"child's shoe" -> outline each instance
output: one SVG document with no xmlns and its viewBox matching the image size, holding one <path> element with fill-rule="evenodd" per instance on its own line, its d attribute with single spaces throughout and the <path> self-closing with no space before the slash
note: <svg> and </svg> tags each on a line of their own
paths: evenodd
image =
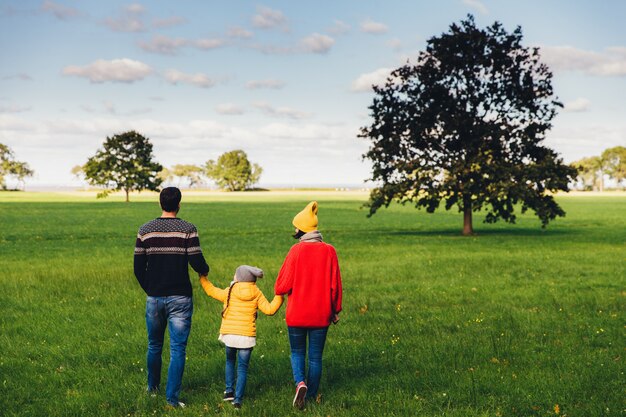
<svg viewBox="0 0 626 417">
<path fill-rule="evenodd" d="M 304 381 L 300 381 L 297 386 L 296 391 L 293 402 L 293 406 L 301 410 L 304 408 L 305 402 L 305 398 L 307 390 L 307 387 Z"/>
<path fill-rule="evenodd" d="M 233 401 L 234 399 L 234 392 L 230 391 L 225 391 L 224 394 L 223 401 Z"/>
<path fill-rule="evenodd" d="M 240 404 L 242 403 L 234 402 L 232 403 L 234 408 L 237 409 L 241 409 L 242 405 Z"/>
</svg>

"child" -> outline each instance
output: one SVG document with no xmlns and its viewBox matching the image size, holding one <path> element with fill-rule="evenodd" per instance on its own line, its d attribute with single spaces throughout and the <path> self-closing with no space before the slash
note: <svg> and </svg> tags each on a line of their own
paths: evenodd
<svg viewBox="0 0 626 417">
<path fill-rule="evenodd" d="M 204 276 L 200 276 L 200 282 L 205 292 L 210 296 L 224 303 L 219 340 L 225 344 L 226 356 L 225 378 L 226 386 L 224 394 L 224 401 L 232 401 L 234 408 L 241 408 L 246 383 L 248 366 L 252 350 L 256 343 L 256 326 L 257 308 L 267 315 L 274 315 L 283 303 L 283 296 L 275 296 L 270 304 L 256 284 L 256 279 L 263 277 L 263 271 L 258 268 L 246 265 L 237 267 L 233 280 L 228 288 L 224 289 L 217 288 Z M 236 357 L 238 357 L 236 390 L 234 390 L 235 382 L 235 367 Z"/>
</svg>

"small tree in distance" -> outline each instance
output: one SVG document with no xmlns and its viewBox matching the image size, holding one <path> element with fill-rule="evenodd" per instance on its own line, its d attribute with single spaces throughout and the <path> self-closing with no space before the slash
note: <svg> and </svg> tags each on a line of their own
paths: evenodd
<svg viewBox="0 0 626 417">
<path fill-rule="evenodd" d="M 372 180 L 380 184 L 370 195 L 369 207 L 371 216 L 381 207 L 394 201 L 409 202 L 432 213 L 444 200 L 446 210 L 456 206 L 463 215 L 463 235 L 473 235 L 472 212 L 488 209 L 485 222 L 494 222 L 500 219 L 515 223 L 514 206 L 520 202 L 522 213 L 531 208 L 540 219 L 544 228 L 553 218 L 566 214 L 550 195 L 557 190 L 567 191 L 569 182 L 577 175 L 575 169 L 564 164 L 554 151 L 541 145 L 559 107 L 563 107 L 553 95 L 552 76 L 546 65 L 541 63 L 538 48 L 531 49 L 521 46 L 522 34 L 520 27 L 508 34 L 498 22 L 484 29 L 477 28 L 471 14 L 467 19 L 451 25 L 448 32 L 428 40 L 426 51 L 420 53 L 415 65 L 407 64 L 393 71 L 383 87 L 374 87 L 375 97 L 370 107 L 373 123 L 361 129 L 360 137 L 371 141 L 370 150 L 363 156 L 374 164 Z"/>
<path fill-rule="evenodd" d="M 603 191 L 604 180 L 603 179 L 604 175 L 603 162 L 601 157 L 597 156 L 593 156 L 591 157 L 587 157 L 571 163 L 570 165 L 576 169 L 584 190 Z"/>
<path fill-rule="evenodd" d="M 606 149 L 602 154 L 602 158 L 605 162 L 606 170 L 607 174 L 615 180 L 618 186 L 626 177 L 626 147 L 622 146 L 618 146 Z"/>
<path fill-rule="evenodd" d="M 102 148 L 83 165 L 82 169 L 86 179 L 91 185 L 103 187 L 103 191 L 98 194 L 98 198 L 106 197 L 110 192 L 124 190 L 127 203 L 129 200 L 129 192 L 147 190 L 157 191 L 162 181 L 157 174 L 162 170 L 162 166 L 153 160 L 152 147 L 149 139 L 134 131 L 130 131 L 106 138 Z"/>
<path fill-rule="evenodd" d="M 242 191 L 248 189 L 259 181 L 263 169 L 257 164 L 249 161 L 246 153 L 242 150 L 234 150 L 220 155 L 217 161 L 209 160 L 205 166 L 205 171 L 207 176 L 215 181 L 220 188 L 230 191 Z"/>
<path fill-rule="evenodd" d="M 192 188 L 202 183 L 203 181 L 204 169 L 198 166 L 191 164 L 176 164 L 172 168 L 169 174 L 180 179 L 185 179 L 189 183 L 189 187 Z M 180 180 L 179 183 L 180 186 Z"/>
<path fill-rule="evenodd" d="M 26 162 L 15 161 L 13 152 L 9 146 L 0 143 L 0 188 L 6 191 L 7 187 L 4 177 L 11 176 L 16 178 L 22 189 L 25 189 L 25 178 L 34 176 L 34 172 Z"/>
</svg>

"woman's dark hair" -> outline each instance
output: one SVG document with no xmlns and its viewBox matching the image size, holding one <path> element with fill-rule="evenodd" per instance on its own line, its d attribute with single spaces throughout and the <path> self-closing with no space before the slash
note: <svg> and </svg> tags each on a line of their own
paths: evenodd
<svg viewBox="0 0 626 417">
<path fill-rule="evenodd" d="M 160 193 L 160 204 L 163 211 L 170 212 L 177 212 L 178 210 L 181 199 L 181 194 L 180 190 L 176 187 L 168 187 L 163 189 Z"/>
<path fill-rule="evenodd" d="M 305 234 L 307 234 L 301 230 L 297 229 L 299 230 L 294 234 L 292 235 L 294 239 L 300 239 L 300 237 L 301 237 Z"/>
</svg>

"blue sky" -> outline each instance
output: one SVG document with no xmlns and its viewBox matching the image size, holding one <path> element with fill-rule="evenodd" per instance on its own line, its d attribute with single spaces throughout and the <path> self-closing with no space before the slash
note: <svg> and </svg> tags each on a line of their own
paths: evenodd
<svg viewBox="0 0 626 417">
<path fill-rule="evenodd" d="M 73 166 L 84 163 L 108 136 L 134 128 L 152 140 L 157 161 L 168 167 L 178 163 L 202 164 L 228 150 L 245 149 L 250 159 L 264 168 L 261 184 L 290 185 L 360 184 L 369 177 L 370 166 L 360 158 L 369 145 L 357 136 L 359 127 L 368 124 L 368 107 L 373 97 L 370 84 L 380 82 L 390 70 L 417 56 L 428 38 L 446 32 L 449 25 L 472 13 L 481 27 L 499 20 L 509 32 L 521 25 L 526 46 L 540 46 L 544 61 L 553 69 L 555 93 L 565 105 L 546 141 L 569 162 L 584 156 L 598 155 L 604 148 L 626 144 L 626 1 L 510 1 L 498 0 L 386 1 L 154 1 L 146 2 L 57 0 L 33 1 L 4 1 L 0 2 L 0 142 L 12 147 L 18 160 L 27 161 L 37 173 L 27 184 L 78 184 L 69 173 Z"/>
</svg>

